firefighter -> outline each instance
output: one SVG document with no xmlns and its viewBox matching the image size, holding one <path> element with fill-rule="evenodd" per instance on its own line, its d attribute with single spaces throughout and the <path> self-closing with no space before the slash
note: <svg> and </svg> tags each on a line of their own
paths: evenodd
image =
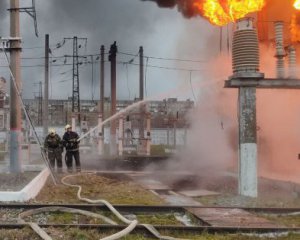
<svg viewBox="0 0 300 240">
<path fill-rule="evenodd" d="M 44 146 L 45 150 L 48 154 L 48 158 L 50 162 L 50 165 L 54 170 L 55 166 L 55 159 L 56 161 L 57 171 L 58 173 L 62 173 L 62 156 L 63 148 L 62 141 L 58 134 L 57 135 L 55 129 L 51 128 L 50 130 L 49 128 L 49 133 L 46 137 L 44 142 Z"/>
<path fill-rule="evenodd" d="M 79 140 L 79 135 L 75 132 L 74 132 L 69 124 L 68 123 L 65 127 L 65 133 L 63 136 L 63 144 L 66 150 L 66 163 L 68 171 L 68 172 L 72 172 L 73 166 L 73 156 L 75 161 L 76 167 L 76 171 L 79 172 L 81 171 L 80 157 L 79 154 L 79 143 L 78 138 Z"/>
</svg>

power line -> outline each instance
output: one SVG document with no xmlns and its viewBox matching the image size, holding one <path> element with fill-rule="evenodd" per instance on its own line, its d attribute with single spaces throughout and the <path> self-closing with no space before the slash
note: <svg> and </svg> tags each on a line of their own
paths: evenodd
<svg viewBox="0 0 300 240">
<path fill-rule="evenodd" d="M 172 58 L 166 58 L 160 57 L 148 56 L 144 56 L 144 58 L 154 59 L 159 60 L 174 61 L 189 62 L 195 62 L 197 63 L 202 62 L 206 62 L 208 61 L 202 60 L 194 60 L 188 59 Z M 119 52 L 117 53 L 125 55 L 130 56 L 135 56 L 133 57 L 137 56 L 134 54 L 122 52 Z"/>
<path fill-rule="evenodd" d="M 206 70 L 204 69 L 191 69 L 185 68 L 167 67 L 164 66 L 150 65 L 148 63 L 147 67 L 162 69 L 167 70 L 183 71 L 192 72 L 202 72 Z M 44 67 L 44 65 L 42 64 L 38 64 L 34 65 L 22 65 L 21 67 L 25 68 L 36 67 Z M 117 64 L 122 65 L 127 63 L 127 64 L 135 66 L 139 66 L 139 64 L 135 63 L 131 63 L 119 61 L 118 60 Z M 71 66 L 73 65 L 71 64 L 66 63 L 68 64 L 52 64 L 52 67 Z M 83 65 L 85 66 L 89 64 L 91 64 L 91 62 L 87 62 L 87 63 L 80 62 L 79 65 Z M 8 66 L 2 65 L 0 65 L 0 69 L 2 67 L 6 67 Z M 108 63 L 106 60 L 105 63 Z"/>
<path fill-rule="evenodd" d="M 196 60 L 190 59 L 172 58 L 160 57 L 148 56 L 144 56 L 145 59 L 149 58 L 150 59 L 162 60 L 169 61 L 173 61 L 188 62 L 201 63 L 205 63 L 208 61 L 204 60 Z M 133 63 L 133 62 L 138 55 L 139 54 L 127 53 L 123 52 L 119 52 L 117 53 L 122 54 L 128 56 L 132 56 L 133 58 L 128 61 L 129 64 Z M 100 56 L 99 52 L 94 54 L 89 54 L 79 55 L 79 57 L 84 57 L 82 58 L 93 56 Z M 42 59 L 46 57 L 44 57 L 24 57 L 21 59 Z M 52 58 L 61 58 L 70 57 L 70 55 L 63 55 L 59 56 L 52 56 Z M 106 55 L 110 53 L 104 53 Z"/>
</svg>

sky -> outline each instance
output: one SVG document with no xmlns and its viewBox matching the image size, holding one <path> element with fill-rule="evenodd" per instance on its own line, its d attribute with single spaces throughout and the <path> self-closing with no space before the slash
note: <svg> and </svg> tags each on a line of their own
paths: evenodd
<svg viewBox="0 0 300 240">
<path fill-rule="evenodd" d="M 87 38 L 87 45 L 83 40 L 78 42 L 83 46 L 79 49 L 79 55 L 93 55 L 99 54 L 101 45 L 105 45 L 105 52 L 108 52 L 111 44 L 116 40 L 118 48 L 117 64 L 117 99 L 133 99 L 139 96 L 139 69 L 137 65 L 127 63 L 133 59 L 134 64 L 139 64 L 138 51 L 140 46 L 144 47 L 145 79 L 145 96 L 150 99 L 162 99 L 168 97 L 176 97 L 182 100 L 188 98 L 195 100 L 199 91 L 195 86 L 207 76 L 206 64 L 218 55 L 219 43 L 219 28 L 213 26 L 200 17 L 186 18 L 176 7 L 170 8 L 161 8 L 154 1 L 124 0 L 38 0 L 36 4 L 39 37 L 35 37 L 32 17 L 25 13 L 21 13 L 22 63 L 23 98 L 30 98 L 39 94 L 38 82 L 44 82 L 44 45 L 45 33 L 50 35 L 51 60 L 50 73 L 50 98 L 57 98 L 62 99 L 72 96 L 72 59 L 62 57 L 66 55 L 72 55 L 72 40 L 68 40 L 63 44 L 63 38 Z M 91 64 L 92 57 L 88 56 L 79 69 L 80 87 L 80 99 L 98 100 L 100 95 L 99 78 L 99 62 L 93 56 L 94 64 Z M 0 0 L 0 36 L 9 37 L 9 12 L 5 9 L 9 8 L 9 0 Z M 110 62 L 105 63 L 105 97 L 110 97 Z M 174 61 L 153 59 L 153 57 L 164 58 L 197 60 L 193 62 Z M 0 67 L 0 75 L 9 79 L 8 67 Z M 31 0 L 21 0 L 20 7 L 27 7 L 31 5 Z M 8 66 L 2 53 L 0 60 L 1 66 Z M 165 68 L 176 68 L 185 70 L 173 70 Z M 57 48 L 58 43 L 62 44 L 61 48 Z M 104 60 L 108 60 L 107 54 Z"/>
</svg>

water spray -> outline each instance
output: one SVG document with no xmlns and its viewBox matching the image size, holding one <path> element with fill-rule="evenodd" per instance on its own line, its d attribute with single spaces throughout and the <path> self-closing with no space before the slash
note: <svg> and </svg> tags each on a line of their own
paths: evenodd
<svg viewBox="0 0 300 240">
<path fill-rule="evenodd" d="M 77 141 L 79 141 L 81 140 L 93 132 L 100 128 L 102 128 L 102 126 L 108 122 L 117 118 L 123 114 L 145 103 L 150 100 L 141 100 L 143 101 L 139 101 L 119 111 L 119 112 L 108 118 L 101 123 L 99 121 L 99 124 L 93 128 L 91 129 L 80 137 Z"/>
</svg>

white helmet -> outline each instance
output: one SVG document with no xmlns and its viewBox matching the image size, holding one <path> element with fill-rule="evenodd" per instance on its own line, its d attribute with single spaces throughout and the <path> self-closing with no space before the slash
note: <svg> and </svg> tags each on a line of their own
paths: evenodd
<svg viewBox="0 0 300 240">
<path fill-rule="evenodd" d="M 70 127 L 71 129 L 71 125 L 67 124 L 65 127 L 65 130 L 69 129 Z"/>
<path fill-rule="evenodd" d="M 50 128 L 49 130 L 49 134 L 55 134 L 56 132 L 54 128 Z"/>
</svg>

